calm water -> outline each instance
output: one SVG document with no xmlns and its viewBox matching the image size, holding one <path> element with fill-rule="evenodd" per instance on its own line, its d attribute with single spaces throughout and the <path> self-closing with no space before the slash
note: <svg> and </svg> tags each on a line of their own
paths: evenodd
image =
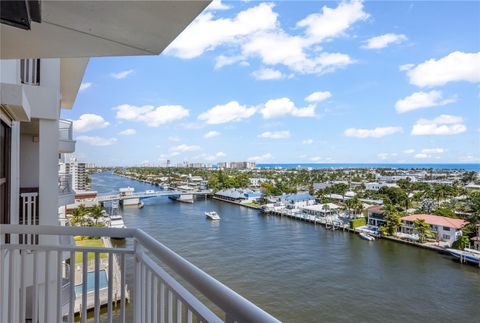
<svg viewBox="0 0 480 323">
<path fill-rule="evenodd" d="M 266 310 L 284 322 L 320 322 L 474 322 L 480 317 L 480 270 L 471 266 L 461 265 L 437 253 L 384 240 L 368 242 L 350 233 L 325 231 L 322 227 L 283 218 L 262 216 L 257 211 L 213 200 L 198 201 L 194 204 L 184 204 L 160 197 L 145 200 L 144 209 L 128 208 L 123 209 L 124 220 L 127 226 L 141 228 L 202 269 Z M 104 173 L 92 175 L 92 188 L 101 193 L 113 192 L 120 187 L 131 186 L 140 191 L 154 188 L 150 185 Z M 223 219 L 217 224 L 207 221 L 203 212 L 208 210 L 216 210 Z"/>
<path fill-rule="evenodd" d="M 289 164 L 258 164 L 257 167 L 262 168 L 278 168 L 278 167 L 290 169 L 295 168 L 311 168 L 315 169 L 338 168 L 386 168 L 409 169 L 420 169 L 455 170 L 480 171 L 480 163 L 454 164 L 397 164 L 373 163 L 343 163 L 345 164 L 338 163 L 301 163 L 299 164 L 291 163 Z"/>
</svg>

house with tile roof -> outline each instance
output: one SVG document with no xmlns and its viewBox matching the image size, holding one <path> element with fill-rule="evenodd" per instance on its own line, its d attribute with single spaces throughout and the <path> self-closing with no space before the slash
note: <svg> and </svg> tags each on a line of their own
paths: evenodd
<svg viewBox="0 0 480 323">
<path fill-rule="evenodd" d="M 441 241 L 447 243 L 450 247 L 462 234 L 462 228 L 470 222 L 460 219 L 456 219 L 440 216 L 429 214 L 413 214 L 401 218 L 402 223 L 400 229 L 401 232 L 407 234 L 415 234 L 416 232 L 414 225 L 414 220 L 423 220 L 431 226 L 431 231 L 435 234 L 437 241 Z"/>
</svg>

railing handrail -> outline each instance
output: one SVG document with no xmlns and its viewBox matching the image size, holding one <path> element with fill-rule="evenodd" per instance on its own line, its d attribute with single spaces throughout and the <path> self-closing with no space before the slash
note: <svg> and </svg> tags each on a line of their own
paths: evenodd
<svg viewBox="0 0 480 323">
<path fill-rule="evenodd" d="M 142 230 L 134 228 L 117 228 L 56 226 L 40 225 L 30 226 L 9 224 L 0 226 L 0 234 L 27 234 L 50 235 L 65 235 L 98 236 L 124 238 L 134 238 L 142 247 L 169 267 L 181 277 L 208 298 L 226 313 L 226 321 L 265 322 L 279 322 L 278 320 L 211 276 L 206 273 L 155 239 Z"/>
<path fill-rule="evenodd" d="M 278 320 L 234 291 L 183 258 L 161 243 L 140 229 L 136 229 L 135 238 L 148 250 L 156 257 L 167 265 L 184 279 L 208 298 L 225 312 L 227 316 L 230 315 L 232 320 L 243 322 L 279 322 Z"/>
<path fill-rule="evenodd" d="M 0 234 L 35 234 L 42 235 L 75 236 L 96 236 L 126 238 L 133 238 L 137 229 L 127 228 L 90 227 L 63 226 L 45 225 L 32 225 L 2 224 L 0 227 Z"/>
<path fill-rule="evenodd" d="M 59 119 L 59 128 L 60 140 L 67 140 L 72 141 L 73 139 L 73 121 L 64 119 Z"/>
</svg>

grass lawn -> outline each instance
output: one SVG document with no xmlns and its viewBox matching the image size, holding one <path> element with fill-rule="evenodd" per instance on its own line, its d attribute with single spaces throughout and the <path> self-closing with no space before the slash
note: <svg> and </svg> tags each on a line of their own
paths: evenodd
<svg viewBox="0 0 480 323">
<path fill-rule="evenodd" d="M 88 239 L 90 240 L 85 240 L 75 241 L 76 246 L 83 247 L 104 247 L 104 245 L 102 239 Z M 79 252 L 75 252 L 75 263 L 78 264 L 83 263 L 83 253 Z M 95 255 L 93 252 L 89 252 L 88 255 L 88 260 L 89 262 L 94 260 Z M 109 256 L 105 253 L 101 253 L 100 256 L 101 259 L 105 259 Z"/>
</svg>

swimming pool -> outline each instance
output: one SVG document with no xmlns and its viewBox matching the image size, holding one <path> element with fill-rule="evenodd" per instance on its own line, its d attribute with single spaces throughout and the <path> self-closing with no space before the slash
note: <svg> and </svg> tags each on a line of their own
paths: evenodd
<svg viewBox="0 0 480 323">
<path fill-rule="evenodd" d="M 87 277 L 87 292 L 94 291 L 95 287 L 95 273 L 93 270 L 92 272 L 88 272 Z M 99 273 L 99 287 L 100 289 L 105 288 L 107 287 L 107 283 L 108 281 L 107 277 L 106 270 L 100 270 Z M 81 295 L 82 293 L 82 284 L 77 284 L 79 285 L 75 285 L 75 294 L 77 295 Z"/>
</svg>

